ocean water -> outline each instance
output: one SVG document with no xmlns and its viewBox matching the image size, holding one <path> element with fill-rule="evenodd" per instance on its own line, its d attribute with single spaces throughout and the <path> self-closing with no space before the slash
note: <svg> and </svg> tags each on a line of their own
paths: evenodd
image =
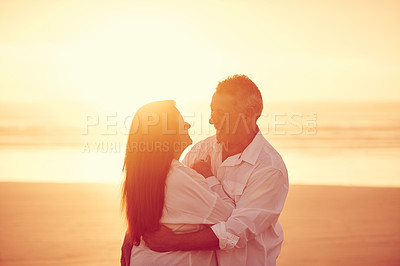
<svg viewBox="0 0 400 266">
<path fill-rule="evenodd" d="M 297 184 L 349 185 L 364 186 L 400 186 L 400 165 L 398 161 L 400 153 L 400 104 L 396 103 L 281 103 L 279 104 L 267 104 L 259 122 L 260 129 L 273 146 L 280 152 L 287 166 L 291 184 Z M 75 112 L 73 116 L 65 116 L 61 121 L 58 115 L 43 111 L 28 116 L 24 113 L 15 113 L 15 109 L 22 110 L 15 107 L 7 113 L 7 108 L 2 108 L 0 127 L 0 181 L 57 182 L 120 182 L 125 144 L 131 117 L 127 114 L 110 114 L 98 112 Z M 193 125 L 190 131 L 194 143 L 213 134 L 214 130 L 208 123 L 209 112 L 206 105 L 196 109 L 182 108 L 185 119 Z M 110 115 L 115 120 L 106 120 Z"/>
</svg>

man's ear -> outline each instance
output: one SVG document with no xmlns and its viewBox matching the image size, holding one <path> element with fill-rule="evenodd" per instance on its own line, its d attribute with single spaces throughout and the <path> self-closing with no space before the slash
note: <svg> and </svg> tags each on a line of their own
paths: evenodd
<svg viewBox="0 0 400 266">
<path fill-rule="evenodd" d="M 247 120 L 250 121 L 254 121 L 256 120 L 257 112 L 255 108 L 251 106 L 249 106 L 244 109 L 244 113 L 246 117 Z"/>
<path fill-rule="evenodd" d="M 244 113 L 246 118 L 246 122 L 254 131 L 257 130 L 258 126 L 257 125 L 257 121 L 259 117 L 259 114 L 255 108 L 250 106 L 245 108 Z"/>
</svg>

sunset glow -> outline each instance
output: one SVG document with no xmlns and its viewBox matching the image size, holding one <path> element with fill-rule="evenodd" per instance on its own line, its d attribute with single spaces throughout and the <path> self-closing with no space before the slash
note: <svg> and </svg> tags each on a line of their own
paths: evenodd
<svg viewBox="0 0 400 266">
<path fill-rule="evenodd" d="M 194 3 L 153 1 L 149 2 L 109 1 L 2 1 L 0 8 L 0 70 L 3 74 L 0 80 L 3 101 L 45 102 L 62 101 L 92 102 L 111 109 L 137 107 L 144 102 L 158 98 L 174 98 L 177 102 L 208 101 L 216 82 L 233 73 L 250 73 L 269 101 L 362 100 L 399 100 L 400 56 L 398 50 L 400 39 L 397 33 L 399 4 L 395 1 L 381 5 L 373 1 L 358 5 L 353 2 L 339 1 L 332 4 L 300 1 L 296 3 L 288 4 L 270 2 L 250 3 L 232 2 L 228 6 L 221 3 Z"/>
</svg>

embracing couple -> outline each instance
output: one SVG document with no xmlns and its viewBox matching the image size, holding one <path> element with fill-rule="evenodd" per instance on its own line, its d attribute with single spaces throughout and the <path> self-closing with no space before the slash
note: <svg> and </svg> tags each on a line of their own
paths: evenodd
<svg viewBox="0 0 400 266">
<path fill-rule="evenodd" d="M 219 82 L 212 98 L 210 124 L 214 125 L 217 134 L 195 144 L 180 163 L 179 159 L 182 153 L 192 142 L 188 132 L 190 125 L 185 121 L 176 107 L 174 101 L 165 101 L 153 102 L 143 106 L 137 111 L 133 119 L 128 139 L 123 171 L 124 179 L 122 196 L 128 228 L 122 249 L 121 266 L 136 265 L 261 265 L 274 266 L 280 252 L 283 239 L 283 231 L 278 219 L 283 207 L 288 191 L 288 174 L 284 163 L 278 152 L 268 143 L 257 126 L 257 120 L 260 116 L 263 108 L 262 96 L 257 86 L 246 75 L 236 75 Z"/>
</svg>

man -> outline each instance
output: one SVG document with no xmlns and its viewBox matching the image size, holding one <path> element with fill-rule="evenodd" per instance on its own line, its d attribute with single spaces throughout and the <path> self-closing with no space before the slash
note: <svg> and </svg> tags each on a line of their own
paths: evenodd
<svg viewBox="0 0 400 266">
<path fill-rule="evenodd" d="M 235 202 L 235 208 L 228 220 L 214 225 L 201 231 L 185 234 L 175 234 L 166 227 L 161 227 L 159 231 L 146 235 L 144 239 L 147 245 L 152 249 L 159 252 L 213 249 L 217 251 L 218 265 L 276 265 L 276 260 L 279 254 L 283 240 L 283 231 L 278 219 L 283 207 L 288 191 L 288 175 L 284 162 L 278 153 L 267 141 L 260 132 L 256 123 L 261 114 L 263 106 L 261 93 L 257 87 L 246 75 L 235 75 L 219 83 L 212 98 L 210 123 L 216 128 L 216 135 L 208 138 L 196 144 L 182 161 L 204 176 L 213 191 L 223 196 L 229 196 Z"/>
</svg>

